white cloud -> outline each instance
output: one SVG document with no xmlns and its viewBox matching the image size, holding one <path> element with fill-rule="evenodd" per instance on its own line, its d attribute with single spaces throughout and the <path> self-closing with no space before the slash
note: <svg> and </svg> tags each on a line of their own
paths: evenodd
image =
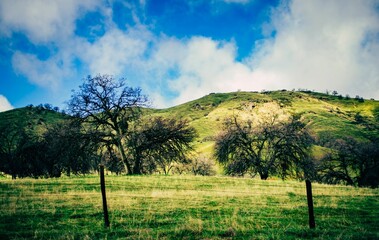
<svg viewBox="0 0 379 240">
<path fill-rule="evenodd" d="M 303 1 L 295 0 L 290 2 L 285 2 L 272 12 L 272 21 L 266 29 L 275 31 L 274 38 L 269 31 L 266 39 L 256 42 L 256 48 L 250 59 L 240 62 L 236 60 L 236 46 L 231 43 L 225 43 L 202 37 L 193 37 L 189 39 L 161 38 L 157 45 L 155 54 L 152 59 L 160 68 L 158 76 L 169 79 L 169 81 L 159 80 L 159 85 L 168 86 L 171 91 L 176 92 L 177 96 L 169 105 L 181 103 L 200 97 L 211 92 L 225 92 L 240 89 L 246 90 L 307 88 L 320 91 L 331 90 L 336 90 L 344 94 L 357 95 L 379 98 L 379 35 L 379 20 L 378 13 L 373 6 L 374 1 L 350 1 L 343 4 L 337 1 Z"/>
<path fill-rule="evenodd" d="M 0 34 L 11 38 L 13 33 L 21 33 L 25 35 L 31 43 L 37 46 L 45 46 L 47 49 L 52 50 L 47 59 L 42 60 L 36 55 L 19 50 L 15 50 L 11 60 L 14 71 L 24 76 L 32 83 L 51 90 L 57 91 L 63 80 L 66 77 L 74 75 L 77 71 L 73 66 L 73 62 L 78 52 L 84 51 L 80 47 L 83 41 L 74 34 L 75 30 L 75 23 L 78 18 L 84 16 L 88 11 L 99 10 L 106 14 L 105 9 L 100 9 L 100 0 L 93 1 L 89 0 L 78 1 L 74 0 L 36 0 L 32 1 L 24 0 L 4 0 L 0 2 Z"/>
<path fill-rule="evenodd" d="M 57 90 L 57 89 L 61 82 L 62 78 L 69 75 L 69 68 L 66 64 L 64 60 L 59 56 L 52 57 L 44 61 L 38 59 L 37 56 L 16 51 L 12 58 L 12 63 L 13 67 L 18 74 L 21 74 L 27 77 L 31 83 L 47 88 L 51 90 Z"/>
<path fill-rule="evenodd" d="M 84 13 L 99 6 L 91 1 L 51 1 L 37 0 L 32 2 L 28 1 L 11 1 L 5 0 L 0 3 L 0 21 L 1 25 L 0 30 L 3 34 L 10 34 L 14 32 L 23 32 L 34 44 L 47 44 L 51 41 L 55 43 L 58 48 L 56 53 L 45 60 L 38 59 L 37 55 L 16 51 L 12 58 L 13 67 L 17 73 L 25 76 L 34 84 L 50 89 L 56 89 L 62 84 L 65 77 L 74 75 L 76 70 L 71 69 L 74 59 L 78 58 L 82 61 L 84 70 L 93 75 L 100 73 L 105 73 L 117 76 L 125 76 L 141 85 L 157 101 L 154 105 L 165 106 L 179 103 L 199 97 L 214 91 L 234 91 L 250 84 L 251 70 L 240 62 L 235 61 L 236 46 L 231 43 L 224 43 L 201 37 L 193 37 L 189 39 L 178 39 L 155 35 L 144 26 L 140 24 L 134 27 L 129 26 L 127 31 L 120 31 L 112 21 L 112 14 L 111 9 L 106 7 L 102 10 L 108 21 L 105 34 L 92 43 L 88 42 L 83 38 L 74 35 L 75 20 Z M 244 0 L 235 0 L 231 2 L 245 3 Z M 167 97 L 168 91 L 172 95 Z"/>
<path fill-rule="evenodd" d="M 2 95 L 0 95 L 0 112 L 1 112 L 13 109 L 14 107 L 11 105 L 6 97 Z"/>
<path fill-rule="evenodd" d="M 251 58 L 255 73 L 260 75 L 261 80 L 256 79 L 263 88 L 306 88 L 322 91 L 326 89 L 335 90 L 344 93 L 364 95 L 366 97 L 374 97 L 379 98 L 379 17 L 374 5 L 376 1 L 362 1 L 352 0 L 343 2 L 339 1 L 307 1 L 295 0 L 286 5 L 281 5 L 273 14 L 272 28 L 276 31 L 275 38 L 269 38 L 259 43 L 260 47 L 253 54 Z"/>
<path fill-rule="evenodd" d="M 274 37 L 271 37 L 272 32 L 268 31 L 266 39 L 256 42 L 256 48 L 250 59 L 240 62 L 236 60 L 236 46 L 232 43 L 219 42 L 205 37 L 193 37 L 189 39 L 161 38 L 156 47 L 156 52 L 151 60 L 160 68 L 158 76 L 169 79 L 169 81 L 159 80 L 159 85 L 168 86 L 170 90 L 177 93 L 176 97 L 169 105 L 181 103 L 200 97 L 211 92 L 222 92 L 235 91 L 239 89 L 246 90 L 306 88 L 319 91 L 336 90 L 343 94 L 357 95 L 379 98 L 379 30 L 379 20 L 378 13 L 374 7 L 374 1 L 356 1 L 352 0 L 343 4 L 338 1 L 294 1 L 285 2 L 272 12 L 272 22 L 265 29 L 275 31 Z"/>
<path fill-rule="evenodd" d="M 114 75 L 119 75 L 125 71 L 125 69 L 138 65 L 142 58 L 147 48 L 148 43 L 152 37 L 151 33 L 142 27 L 137 27 L 135 28 L 130 28 L 128 32 L 123 32 L 115 28 L 110 29 L 106 34 L 93 44 L 87 43 L 82 46 L 83 49 L 78 50 L 78 54 L 89 67 L 90 74 L 106 73 Z"/>
<path fill-rule="evenodd" d="M 14 32 L 20 32 L 25 33 L 28 38 L 34 43 L 45 43 L 51 41 L 59 41 L 73 35 L 75 28 L 75 21 L 79 15 L 89 10 L 93 10 L 98 5 L 98 1 L 85 0 L 81 1 L 71 0 L 57 0 L 53 1 L 45 0 L 35 0 L 31 1 L 27 0 L 2 0 L 0 3 L 0 30 L 3 34 L 10 35 Z"/>
<path fill-rule="evenodd" d="M 236 60 L 236 46 L 234 42 L 223 42 L 200 36 L 181 39 L 155 34 L 139 23 L 138 16 L 135 16 L 136 27 L 127 26 L 127 31 L 120 30 L 112 20 L 112 9 L 104 6 L 101 10 L 106 19 L 105 34 L 91 43 L 85 39 L 74 35 L 75 21 L 87 11 L 101 8 L 97 2 L 68 0 L 47 1 L 39 0 L 32 1 L 22 0 L 16 1 L 2 0 L 0 4 L 0 33 L 9 35 L 13 32 L 24 32 L 34 44 L 49 44 L 52 40 L 58 51 L 44 61 L 35 55 L 16 51 L 12 59 L 13 68 L 20 74 L 24 75 L 34 84 L 52 89 L 58 88 L 65 78 L 71 77 L 80 71 L 94 75 L 99 73 L 126 77 L 138 85 L 155 100 L 154 105 L 158 107 L 169 106 L 191 100 L 212 92 L 228 92 L 240 89 L 245 90 L 308 88 L 322 91 L 328 89 L 346 93 L 379 98 L 379 18 L 374 6 L 375 1 L 365 1 L 351 0 L 341 3 L 341 1 L 306 1 L 296 0 L 285 2 L 272 12 L 272 21 L 264 26 L 266 38 L 253 44 L 257 45 L 251 56 L 243 61 Z M 76 70 L 73 63 L 76 58 L 81 61 L 83 69 Z M 245 4 L 251 1 L 245 0 L 223 0 L 224 2 Z M 128 9 L 135 15 L 139 13 L 133 5 Z M 146 1 L 139 0 L 143 8 Z"/>
<path fill-rule="evenodd" d="M 243 64 L 235 60 L 236 56 L 236 50 L 234 44 L 225 42 L 218 42 L 208 38 L 202 37 L 193 37 L 187 40 L 169 39 L 164 39 L 158 44 L 157 49 L 152 59 L 161 72 L 160 76 L 170 79 L 162 83 L 162 85 L 168 85 L 169 89 L 178 94 L 171 104 L 179 104 L 205 95 L 211 92 L 221 92 L 234 91 L 241 89 L 254 88 L 252 80 L 253 75 L 250 68 Z"/>
</svg>

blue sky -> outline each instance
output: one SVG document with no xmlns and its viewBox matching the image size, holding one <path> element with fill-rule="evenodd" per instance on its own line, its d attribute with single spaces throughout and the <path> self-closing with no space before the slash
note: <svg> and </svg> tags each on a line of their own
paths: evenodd
<svg viewBox="0 0 379 240">
<path fill-rule="evenodd" d="M 154 107 L 168 107 L 201 97 L 212 92 L 227 92 L 241 90 L 252 91 L 301 88 L 319 91 L 336 90 L 340 93 L 379 99 L 379 0 L 271 0 L 136 0 L 132 1 L 104 0 L 1 0 L 0 8 L 0 112 L 32 104 L 48 103 L 65 109 L 65 102 L 70 99 L 72 89 L 76 90 L 87 75 L 109 74 L 117 78 L 125 77 L 129 86 L 139 86 L 151 99 Z"/>
</svg>

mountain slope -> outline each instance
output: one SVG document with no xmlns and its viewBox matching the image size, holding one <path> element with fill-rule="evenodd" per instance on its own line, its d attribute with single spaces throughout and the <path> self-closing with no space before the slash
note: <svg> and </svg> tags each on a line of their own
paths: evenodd
<svg viewBox="0 0 379 240">
<path fill-rule="evenodd" d="M 0 129 L 11 128 L 22 128 L 26 129 L 31 130 L 38 134 L 42 134 L 46 130 L 47 126 L 52 124 L 57 123 L 65 119 L 67 115 L 58 112 L 50 109 L 47 109 L 41 106 L 34 107 L 30 106 L 21 108 L 15 109 L 0 113 Z"/>
<path fill-rule="evenodd" d="M 353 99 L 306 91 L 304 92 L 284 91 L 273 91 L 260 93 L 255 92 L 213 93 L 204 97 L 181 105 L 166 109 L 154 111 L 153 116 L 162 116 L 182 118 L 186 118 L 190 121 L 191 125 L 197 129 L 199 133 L 196 145 L 197 150 L 202 153 L 211 153 L 213 146 L 215 137 L 221 130 L 223 121 L 228 117 L 235 115 L 249 115 L 256 114 L 258 109 L 267 107 L 271 104 L 277 104 L 285 111 L 294 114 L 301 114 L 304 121 L 308 124 L 310 129 L 316 137 L 322 140 L 329 138 L 339 138 L 345 136 L 351 136 L 357 139 L 362 140 L 373 137 L 379 137 L 378 124 L 377 118 L 379 110 L 379 101 L 373 100 L 364 100 L 358 97 Z"/>
</svg>

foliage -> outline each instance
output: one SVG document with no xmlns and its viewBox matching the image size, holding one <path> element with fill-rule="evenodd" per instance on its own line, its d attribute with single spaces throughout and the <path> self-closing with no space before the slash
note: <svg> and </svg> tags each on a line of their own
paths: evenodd
<svg viewBox="0 0 379 240">
<path fill-rule="evenodd" d="M 94 164 L 97 148 L 84 134 L 80 132 L 80 126 L 68 121 L 67 123 L 63 122 L 47 126 L 45 132 L 39 135 L 30 127 L 23 128 L 19 125 L 9 126 L 0 130 L 0 139 L 1 143 L 0 154 L 0 171 L 10 174 L 13 178 L 20 177 L 59 177 L 64 170 L 69 175 L 72 171 L 74 174 L 87 173 L 94 168 Z"/>
<path fill-rule="evenodd" d="M 192 159 L 191 168 L 192 172 L 194 175 L 209 176 L 215 175 L 216 173 L 214 169 L 214 164 L 210 159 L 203 155 L 201 155 L 199 156 L 193 160 Z"/>
<path fill-rule="evenodd" d="M 1 145 L 1 151 L 0 155 L 1 161 L 1 171 L 6 173 L 12 175 L 12 178 L 30 176 L 34 165 L 32 160 L 28 161 L 27 157 L 29 156 L 35 158 L 37 154 L 33 154 L 33 143 L 36 139 L 28 134 L 24 129 L 20 129 L 16 132 L 11 128 L 7 128 L 5 129 L 1 129 L 1 135 L 0 139 L 2 140 Z"/>
<path fill-rule="evenodd" d="M 120 156 L 120 153 L 114 149 L 111 145 L 107 145 L 105 146 L 105 150 L 102 154 L 101 162 L 105 165 L 106 169 L 117 174 L 118 175 L 122 173 L 125 169 Z"/>
<path fill-rule="evenodd" d="M 50 162 L 54 162 L 54 167 L 56 172 L 56 176 L 60 176 L 61 172 L 65 171 L 68 176 L 72 173 L 75 174 L 83 174 L 88 173 L 92 170 L 96 169 L 99 162 L 99 156 L 97 153 L 100 141 L 99 136 L 83 128 L 81 124 L 75 119 L 51 126 L 44 135 L 45 153 L 45 159 Z"/>
<path fill-rule="evenodd" d="M 312 139 L 305 126 L 300 120 L 299 116 L 292 116 L 288 119 L 281 120 L 277 111 L 273 111 L 256 123 L 250 120 L 245 121 L 240 120 L 236 117 L 227 120 L 224 125 L 224 132 L 219 135 L 216 141 L 215 150 L 215 155 L 218 161 L 226 166 L 226 170 L 227 174 L 236 175 L 243 175 L 247 173 L 254 175 L 259 174 L 262 180 L 266 180 L 270 174 L 279 174 L 284 178 L 295 171 L 304 170 L 306 175 L 310 171 L 308 162 L 309 158 L 308 155 L 309 149 L 312 143 Z"/>
<path fill-rule="evenodd" d="M 192 150 L 192 142 L 196 136 L 196 132 L 194 128 L 189 126 L 187 120 L 166 119 L 168 118 L 156 117 L 158 118 L 149 119 L 143 124 L 138 124 L 134 132 L 133 131 L 128 139 L 128 148 L 129 148 L 134 161 L 133 172 L 137 174 L 145 172 L 151 173 L 156 170 L 161 170 L 164 174 L 168 174 L 174 166 L 174 163 L 187 163 L 189 160 L 187 153 Z"/>
<path fill-rule="evenodd" d="M 11 175 L 14 180 L 17 177 L 28 177 L 26 176 L 34 177 L 54 175 L 52 167 L 50 168 L 51 163 L 44 159 L 46 148 L 41 135 L 35 130 L 42 125 L 35 125 L 30 122 L 25 125 L 22 118 L 13 122 L 9 125 L 4 125 L 0 126 L 0 170 Z"/>
<path fill-rule="evenodd" d="M 347 138 L 333 140 L 325 145 L 331 149 L 320 161 L 317 167 L 319 177 L 321 182 L 332 184 L 340 183 L 349 185 L 377 187 L 379 186 L 379 141 L 365 142 L 359 142 L 351 137 L 345 137 Z"/>
<path fill-rule="evenodd" d="M 16 132 L 12 126 L 2 126 L 0 129 L 0 171 L 10 174 L 12 178 L 16 178 L 18 170 L 17 168 L 21 165 L 20 156 L 22 145 L 21 147 L 22 138 L 21 140 L 22 134 L 21 128 Z"/>
<path fill-rule="evenodd" d="M 377 123 L 379 124 L 379 105 L 375 107 L 374 107 L 373 111 L 373 115 L 376 122 Z"/>
</svg>

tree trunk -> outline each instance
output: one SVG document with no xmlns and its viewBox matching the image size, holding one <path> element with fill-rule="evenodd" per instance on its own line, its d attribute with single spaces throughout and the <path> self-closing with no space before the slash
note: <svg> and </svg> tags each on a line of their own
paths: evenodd
<svg viewBox="0 0 379 240">
<path fill-rule="evenodd" d="M 139 154 L 137 152 L 135 162 L 133 169 L 133 174 L 137 174 L 138 175 L 142 174 L 141 169 L 141 158 Z"/>
<path fill-rule="evenodd" d="M 267 180 L 269 175 L 268 172 L 261 172 L 259 173 L 261 180 Z"/>
<path fill-rule="evenodd" d="M 121 140 L 117 140 L 117 147 L 121 155 L 122 161 L 123 164 L 126 171 L 128 175 L 132 174 L 132 170 L 130 165 L 127 159 L 124 149 L 122 145 Z"/>
<path fill-rule="evenodd" d="M 347 185 L 355 186 L 354 185 L 354 181 L 349 177 L 346 178 Z"/>
</svg>

